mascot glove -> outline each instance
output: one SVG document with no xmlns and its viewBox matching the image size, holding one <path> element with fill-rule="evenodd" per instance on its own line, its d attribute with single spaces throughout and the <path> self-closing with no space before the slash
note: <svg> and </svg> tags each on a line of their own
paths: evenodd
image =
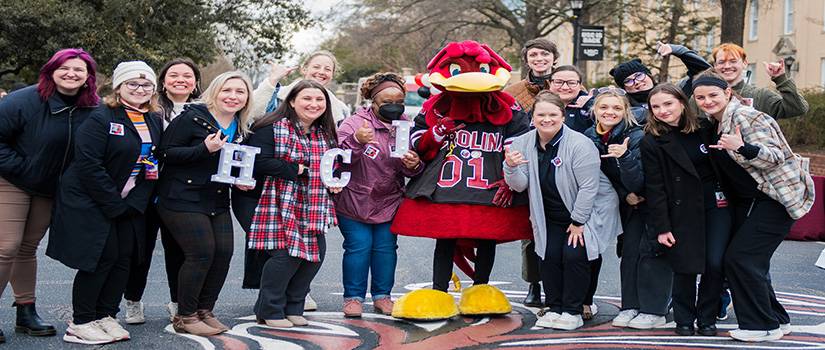
<svg viewBox="0 0 825 350">
<path fill-rule="evenodd" d="M 456 124 L 455 120 L 449 117 L 443 117 L 438 120 L 435 126 L 433 126 L 432 130 L 435 141 L 439 143 L 443 141 L 445 137 L 453 134 L 457 131 L 464 128 L 466 126 L 463 124 Z"/>
<path fill-rule="evenodd" d="M 507 185 L 503 178 L 489 185 L 487 189 L 495 188 L 497 187 L 498 189 L 494 196 L 492 203 L 497 206 L 502 207 L 508 207 L 512 204 L 513 194 L 508 184 Z"/>
</svg>

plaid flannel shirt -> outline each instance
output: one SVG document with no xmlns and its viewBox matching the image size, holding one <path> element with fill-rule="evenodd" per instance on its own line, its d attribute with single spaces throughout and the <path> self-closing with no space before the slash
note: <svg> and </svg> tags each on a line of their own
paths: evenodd
<svg viewBox="0 0 825 350">
<path fill-rule="evenodd" d="M 320 176 L 320 164 L 323 154 L 329 147 L 324 129 L 312 127 L 308 135 L 284 118 L 273 124 L 275 147 L 275 157 L 292 163 L 307 164 L 308 177 L 301 176 L 295 181 L 269 177 L 265 181 L 261 197 L 255 210 L 250 231 L 248 235 L 248 248 L 256 250 L 286 249 L 291 256 L 312 262 L 319 262 L 321 257 L 319 253 L 317 235 L 325 233 L 328 228 L 337 224 L 333 203 L 330 195 Z"/>
<path fill-rule="evenodd" d="M 809 160 L 800 156 L 792 151 L 777 123 L 772 117 L 751 107 L 743 105 L 737 98 L 732 98 L 723 115 L 719 132 L 734 135 L 737 125 L 745 142 L 759 147 L 758 157 L 749 160 L 734 151 L 726 152 L 754 178 L 758 185 L 758 189 L 784 206 L 790 216 L 794 219 L 798 219 L 805 215 L 812 207 L 814 200 L 814 184 L 809 171 Z"/>
</svg>

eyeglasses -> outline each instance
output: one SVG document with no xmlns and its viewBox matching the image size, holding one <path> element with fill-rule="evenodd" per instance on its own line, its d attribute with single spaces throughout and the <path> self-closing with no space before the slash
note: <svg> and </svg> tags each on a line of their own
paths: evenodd
<svg viewBox="0 0 825 350">
<path fill-rule="evenodd" d="M 647 76 L 644 72 L 638 72 L 631 75 L 624 80 L 623 83 L 625 87 L 630 87 L 639 83 L 643 82 Z"/>
<path fill-rule="evenodd" d="M 625 96 L 627 92 L 623 89 L 610 86 L 606 86 L 596 89 L 597 93 L 600 94 L 611 92 L 616 94 L 617 95 L 621 96 Z"/>
<path fill-rule="evenodd" d="M 552 86 L 559 88 L 563 87 L 565 84 L 570 88 L 575 88 L 579 86 L 580 82 L 581 81 L 575 80 L 570 80 L 553 79 L 551 82 Z"/>
<path fill-rule="evenodd" d="M 134 82 L 128 82 L 123 85 L 128 89 L 134 91 L 140 88 L 144 91 L 146 92 L 150 92 L 154 91 L 155 87 L 154 84 L 150 83 L 145 84 L 141 84 Z"/>
</svg>

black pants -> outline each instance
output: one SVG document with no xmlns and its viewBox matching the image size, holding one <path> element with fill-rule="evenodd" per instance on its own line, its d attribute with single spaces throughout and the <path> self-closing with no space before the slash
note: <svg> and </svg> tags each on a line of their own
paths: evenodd
<svg viewBox="0 0 825 350">
<path fill-rule="evenodd" d="M 540 262 L 541 260 L 535 252 L 535 241 L 531 239 L 529 240 L 522 240 L 522 279 L 529 283 L 538 283 L 541 281 L 540 270 Z"/>
<path fill-rule="evenodd" d="M 184 255 L 184 261 L 180 269 L 178 277 L 178 315 L 190 315 L 199 310 L 213 310 L 226 278 L 233 251 L 233 231 L 230 213 L 228 211 L 212 216 L 200 213 L 171 211 L 160 205 L 158 209 L 161 218 L 183 251 Z"/>
<path fill-rule="evenodd" d="M 433 264 L 433 288 L 442 291 L 447 291 L 452 274 L 453 260 L 457 239 L 437 239 L 434 253 Z M 475 240 L 476 246 L 476 259 L 473 280 L 475 285 L 488 283 L 494 263 L 497 242 L 494 240 L 487 240 L 480 239 Z"/>
<path fill-rule="evenodd" d="M 138 301 L 142 299 L 146 286 L 153 253 L 156 244 L 158 231 L 160 230 L 161 240 L 164 250 L 164 256 L 166 273 L 171 302 L 177 303 L 178 275 L 181 266 L 184 260 L 183 252 L 169 231 L 160 218 L 155 204 L 150 204 L 146 212 L 146 236 L 144 248 L 144 260 L 136 259 L 137 254 L 134 254 L 131 264 L 130 273 L 124 296 L 125 300 Z"/>
<path fill-rule="evenodd" d="M 721 300 L 720 294 L 723 289 L 724 278 L 723 269 L 723 258 L 730 239 L 732 224 L 732 217 L 729 208 L 713 208 L 705 209 L 705 272 L 701 275 L 697 301 L 696 274 L 686 274 L 678 273 L 674 274 L 673 291 L 674 320 L 678 326 L 692 326 L 695 320 L 698 326 L 714 325 L 720 308 Z"/>
<path fill-rule="evenodd" d="M 668 313 L 668 303 L 670 299 L 673 285 L 673 271 L 668 261 L 659 249 L 659 245 L 655 238 L 643 236 L 640 242 L 639 253 L 638 275 L 637 279 L 638 283 L 638 289 L 639 312 L 649 314 L 663 316 Z"/>
<path fill-rule="evenodd" d="M 83 324 L 109 316 L 115 318 L 119 310 L 119 306 L 129 275 L 130 262 L 134 247 L 137 230 L 143 229 L 142 214 L 117 218 L 114 227 L 106 241 L 96 268 L 94 272 L 78 271 L 75 277 L 72 290 L 73 322 L 77 324 Z"/>
<path fill-rule="evenodd" d="M 569 225 L 562 225 L 547 223 L 547 243 L 545 255 L 540 270 L 546 299 L 545 304 L 553 312 L 559 313 L 566 312 L 572 315 L 578 315 L 582 313 L 582 307 L 590 285 L 590 270 L 591 264 L 588 260 L 585 246 L 579 245 L 575 248 L 567 243 L 568 235 L 566 231 Z"/>
<path fill-rule="evenodd" d="M 780 323 L 788 323 L 791 319 L 776 298 L 769 274 L 771 257 L 789 232 L 794 221 L 787 213 L 783 205 L 771 199 L 763 199 L 734 203 L 735 223 L 735 230 L 725 255 L 724 264 L 732 295 L 734 307 L 740 329 L 749 330 L 768 330 L 777 329 Z"/>
<path fill-rule="evenodd" d="M 583 302 L 584 305 L 593 305 L 595 301 L 593 301 L 598 285 L 598 280 L 603 260 L 601 254 L 600 254 L 598 258 L 589 262 L 590 266 L 590 280 L 587 293 Z"/>
<path fill-rule="evenodd" d="M 254 307 L 254 311 L 258 319 L 269 320 L 283 319 L 285 316 L 302 315 L 304 311 L 304 304 L 305 298 L 309 291 L 310 284 L 320 269 L 324 259 L 326 248 L 325 235 L 318 235 L 319 254 L 322 261 L 313 262 L 290 256 L 287 250 L 281 249 L 269 251 L 270 257 L 263 267 L 258 298 Z"/>
<path fill-rule="evenodd" d="M 640 257 L 641 239 L 646 236 L 645 227 L 645 217 L 641 211 L 637 210 L 632 210 L 627 218 L 623 223 L 623 243 L 621 252 L 620 269 L 621 297 L 621 310 L 636 309 L 640 309 L 640 296 L 639 283 Z"/>
</svg>

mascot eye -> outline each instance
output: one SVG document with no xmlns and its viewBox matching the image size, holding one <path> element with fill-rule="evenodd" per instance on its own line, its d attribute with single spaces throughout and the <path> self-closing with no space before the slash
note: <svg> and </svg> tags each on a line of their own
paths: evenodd
<svg viewBox="0 0 825 350">
<path fill-rule="evenodd" d="M 449 71 L 452 76 L 455 76 L 461 73 L 461 67 L 457 64 L 451 64 L 449 68 Z"/>
<path fill-rule="evenodd" d="M 484 73 L 490 73 L 490 68 L 489 64 L 484 63 L 479 65 L 479 72 Z"/>
</svg>

